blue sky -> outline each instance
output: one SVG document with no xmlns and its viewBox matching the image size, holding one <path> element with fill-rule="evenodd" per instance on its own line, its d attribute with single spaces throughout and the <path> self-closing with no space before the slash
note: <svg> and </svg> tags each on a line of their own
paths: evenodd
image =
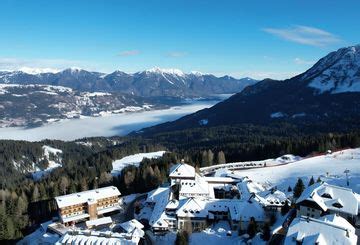
<svg viewBox="0 0 360 245">
<path fill-rule="evenodd" d="M 228 74 L 238 77 L 249 76 L 257 78 L 271 77 L 276 78 L 286 78 L 306 70 L 317 60 L 328 53 L 341 47 L 360 43 L 359 18 L 360 1 L 309 1 L 305 0 L 299 1 L 282 0 L 276 1 L 257 1 L 167 0 L 119 1 L 107 0 L 94 0 L 30 1 L 0 0 L 0 70 L 19 69 L 25 67 L 62 69 L 68 67 L 78 67 L 106 72 L 117 70 L 133 72 L 153 67 L 178 68 L 186 72 L 197 71 L 212 73 L 219 75 Z"/>
</svg>

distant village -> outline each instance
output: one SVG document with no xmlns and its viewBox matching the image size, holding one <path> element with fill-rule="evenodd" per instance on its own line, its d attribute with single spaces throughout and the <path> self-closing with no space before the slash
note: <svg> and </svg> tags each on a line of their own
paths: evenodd
<svg viewBox="0 0 360 245">
<path fill-rule="evenodd" d="M 204 230 L 221 222 L 227 223 L 229 228 L 226 232 L 226 236 L 233 237 L 243 244 L 357 244 L 358 238 L 357 233 L 360 226 L 359 211 L 360 195 L 347 188 L 328 184 L 319 179 L 308 184 L 298 181 L 293 190 L 294 195 L 290 196 L 273 186 L 267 189 L 247 177 L 238 176 L 234 171 L 223 171 L 215 175 L 205 174 L 209 170 L 198 171 L 191 165 L 182 162 L 172 166 L 169 175 L 169 183 L 146 194 L 123 198 L 117 188 L 112 186 L 61 196 L 55 198 L 58 209 L 58 217 L 42 225 L 41 229 L 43 241 L 60 244 L 156 244 L 157 239 L 172 233 L 176 235 L 176 244 L 185 244 L 190 235 Z"/>
</svg>

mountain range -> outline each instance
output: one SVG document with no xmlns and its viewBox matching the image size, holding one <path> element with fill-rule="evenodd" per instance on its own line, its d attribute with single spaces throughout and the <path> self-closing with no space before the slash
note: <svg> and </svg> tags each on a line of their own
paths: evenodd
<svg viewBox="0 0 360 245">
<path fill-rule="evenodd" d="M 247 87 L 242 91 L 210 108 L 199 111 L 174 121 L 155 126 L 141 131 L 147 133 L 153 133 L 204 127 L 209 127 L 240 124 L 256 124 L 267 125 L 280 122 L 288 122 L 294 124 L 311 126 L 327 122 L 326 127 L 330 129 L 335 126 L 338 130 L 345 130 L 349 128 L 358 127 L 360 118 L 360 44 L 349 47 L 342 48 L 327 55 L 316 63 L 313 67 L 301 74 L 289 79 L 282 81 L 267 79 Z"/>
<path fill-rule="evenodd" d="M 99 92 L 119 92 L 132 95 L 146 97 L 160 96 L 188 98 L 191 97 L 207 97 L 218 94 L 230 94 L 238 92 L 247 86 L 257 82 L 258 81 L 250 78 L 237 79 L 230 76 L 217 77 L 210 74 L 204 74 L 197 72 L 185 73 L 176 69 L 165 69 L 155 68 L 130 74 L 120 71 L 115 71 L 109 74 L 97 72 L 92 72 L 76 68 L 70 68 L 56 73 L 40 73 L 32 74 L 21 71 L 15 71 L 11 72 L 5 71 L 0 72 L 0 83 L 11 84 L 42 84 L 68 87 L 78 91 Z"/>
</svg>

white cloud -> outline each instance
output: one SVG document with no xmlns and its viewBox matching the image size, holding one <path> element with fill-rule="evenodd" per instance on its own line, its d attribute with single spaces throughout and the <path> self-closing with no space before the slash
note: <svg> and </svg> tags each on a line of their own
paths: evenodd
<svg viewBox="0 0 360 245">
<path fill-rule="evenodd" d="M 186 52 L 181 52 L 173 51 L 175 52 L 171 52 L 167 54 L 168 57 L 172 57 L 177 58 L 186 56 L 189 54 Z"/>
<path fill-rule="evenodd" d="M 305 60 L 301 58 L 296 57 L 294 60 L 294 63 L 298 65 L 312 65 L 316 63 L 315 61 L 311 60 Z"/>
<path fill-rule="evenodd" d="M 140 53 L 140 51 L 138 50 L 125 50 L 118 54 L 118 56 L 126 57 L 128 56 L 132 56 L 139 55 Z"/>
<path fill-rule="evenodd" d="M 324 30 L 312 27 L 297 25 L 299 26 L 294 26 L 290 28 L 264 28 L 263 31 L 271 34 L 286 40 L 306 45 L 321 47 L 327 46 L 333 44 L 339 43 L 341 40 L 335 35 Z"/>
</svg>

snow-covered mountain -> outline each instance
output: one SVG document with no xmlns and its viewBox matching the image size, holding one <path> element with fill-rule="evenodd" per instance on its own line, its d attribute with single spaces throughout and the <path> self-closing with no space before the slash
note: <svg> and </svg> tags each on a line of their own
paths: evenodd
<svg viewBox="0 0 360 245">
<path fill-rule="evenodd" d="M 329 54 L 320 60 L 311 68 L 305 72 L 288 80 L 280 81 L 266 79 L 246 88 L 241 92 L 214 106 L 184 117 L 174 122 L 166 123 L 142 131 L 146 133 L 152 133 L 190 128 L 240 124 L 244 123 L 263 124 L 286 122 L 307 127 L 312 124 L 312 131 L 330 129 L 339 130 L 358 129 L 360 117 L 360 45 L 340 49 Z M 318 124 L 318 129 L 314 126 Z"/>
<path fill-rule="evenodd" d="M 300 79 L 309 81 L 309 87 L 315 88 L 319 93 L 329 92 L 335 94 L 335 93 L 350 92 L 360 92 L 360 44 L 355 46 L 347 47 L 331 53 L 326 56 L 318 61 L 313 67 L 301 75 Z"/>
<path fill-rule="evenodd" d="M 68 87 L 50 85 L 28 84 L 0 84 L 0 127 L 19 126 L 38 126 L 44 123 L 52 122 L 64 119 L 80 118 L 86 116 L 101 116 L 106 115 L 155 109 L 168 108 L 168 104 L 157 99 L 140 97 L 128 94 L 121 93 L 97 92 L 81 92 Z"/>
<path fill-rule="evenodd" d="M 36 70 L 30 69 L 24 69 L 20 71 L 8 72 L 0 72 L 0 83 L 27 84 L 44 84 L 69 87 L 81 91 L 87 91 L 120 92 L 140 96 L 147 96 L 194 97 L 208 97 L 216 94 L 235 93 L 240 91 L 247 86 L 255 83 L 258 81 L 249 78 L 243 79 L 236 79 L 230 76 L 218 77 L 212 75 L 199 73 L 199 72 L 187 74 L 177 69 L 161 69 L 157 67 L 140 72 L 137 72 L 132 74 L 118 71 L 108 74 L 97 72 L 92 72 L 77 68 L 71 68 L 58 72 L 36 73 Z"/>
</svg>

